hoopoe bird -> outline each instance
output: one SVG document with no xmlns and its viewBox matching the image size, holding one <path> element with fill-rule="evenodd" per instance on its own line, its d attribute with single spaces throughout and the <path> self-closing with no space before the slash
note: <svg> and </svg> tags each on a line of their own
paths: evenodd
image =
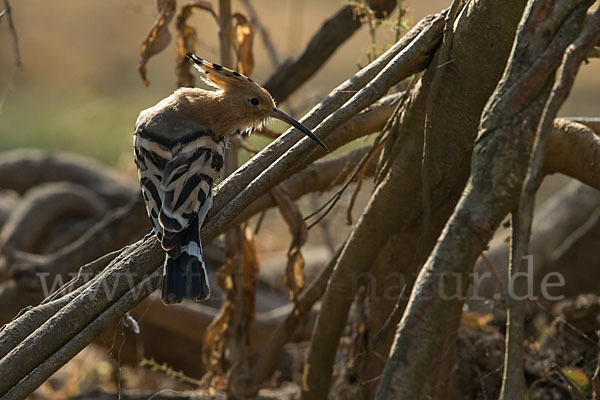
<svg viewBox="0 0 600 400">
<path fill-rule="evenodd" d="M 225 147 L 228 135 L 238 132 L 251 131 L 263 125 L 270 118 L 277 118 L 293 126 L 327 149 L 321 140 L 303 125 L 276 107 L 273 99 L 268 92 L 250 78 L 217 64 L 208 62 L 188 52 L 187 57 L 202 74 L 205 81 L 213 90 L 205 90 L 198 88 L 181 88 L 152 107 L 142 111 L 137 119 L 133 137 L 135 161 L 143 195 L 154 233 L 166 253 L 163 276 L 162 298 L 166 304 L 178 303 L 185 299 L 202 300 L 211 296 L 200 240 L 200 229 L 212 204 L 213 186 L 223 168 Z"/>
</svg>

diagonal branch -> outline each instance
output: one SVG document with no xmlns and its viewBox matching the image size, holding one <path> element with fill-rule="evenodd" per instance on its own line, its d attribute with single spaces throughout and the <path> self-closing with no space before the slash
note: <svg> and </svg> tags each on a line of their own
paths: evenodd
<svg viewBox="0 0 600 400">
<path fill-rule="evenodd" d="M 287 173 L 290 177 L 281 183 L 292 199 L 296 199 L 308 193 L 326 190 L 343 183 L 352 169 L 368 151 L 367 147 L 347 153 L 337 158 L 312 164 L 316 159 L 320 157 L 322 152 L 313 152 L 311 156 L 300 163 Z M 328 146 L 332 151 L 351 141 L 382 129 L 396 106 L 398 100 L 402 97 L 403 93 L 397 93 L 385 97 L 334 130 L 329 138 L 330 142 Z M 257 213 L 275 205 L 273 198 L 270 194 L 264 194 L 252 202 L 234 221 L 242 221 Z M 369 169 L 366 176 L 373 176 L 374 171 Z"/>
<path fill-rule="evenodd" d="M 284 181 L 280 185 L 293 201 L 306 194 L 310 193 L 326 191 L 344 183 L 354 168 L 370 150 L 370 146 L 366 146 L 352 151 L 333 159 L 317 162 L 309 165 L 306 169 Z M 269 208 L 276 206 L 275 199 L 269 194 L 264 194 L 258 198 L 237 217 L 234 221 L 243 221 L 256 214 Z M 366 171 L 365 177 L 372 177 L 375 172 L 375 166 L 376 162 L 370 162 Z"/>
<path fill-rule="evenodd" d="M 438 34 L 432 29 L 423 31 L 399 53 L 364 87 L 334 113 L 325 118 L 313 131 L 316 136 L 326 140 L 333 130 L 382 97 L 393 85 L 419 71 L 420 64 L 419 59 L 433 50 L 437 43 Z M 227 203 L 227 207 L 222 210 L 217 210 L 216 215 L 211 216 L 209 224 L 205 226 L 205 235 L 210 236 L 215 234 L 215 227 L 223 226 L 226 220 L 232 220 L 246 207 L 262 193 L 265 187 L 272 187 L 280 182 L 284 178 L 287 171 L 309 156 L 311 151 L 316 148 L 314 142 L 305 137 L 285 153 L 285 157 L 278 158 L 269 165 L 254 179 L 250 182 L 232 199 Z M 276 141 L 258 154 L 268 154 L 268 150 Z"/>
<path fill-rule="evenodd" d="M 77 290 L 76 296 L 0 360 L 0 370 L 7 371 L 0 383 L 0 396 L 11 390 L 17 390 L 21 393 L 29 392 L 35 385 L 23 386 L 25 381 L 21 381 L 43 363 L 45 369 L 39 373 L 48 376 L 63 365 L 65 358 L 49 359 L 54 354 L 81 350 L 90 340 L 88 327 L 92 324 L 99 329 L 120 318 L 122 307 L 129 309 L 142 300 L 150 288 L 138 288 L 142 282 L 155 288 L 157 280 L 147 278 L 154 275 L 162 266 L 164 254 L 157 241 L 152 237 L 146 237 L 126 249 L 98 276 Z M 382 96 L 397 81 L 413 73 L 417 72 L 427 64 L 431 52 L 439 41 L 443 16 L 434 16 L 426 19 L 410 34 L 381 57 L 343 85 L 309 116 L 315 124 L 350 98 L 344 89 L 355 90 L 366 85 L 352 100 L 330 116 L 316 133 L 329 134 L 336 127 Z M 221 215 L 202 228 L 202 237 L 205 243 L 215 238 L 233 218 L 254 199 L 280 182 L 284 175 L 273 168 L 267 168 L 267 179 L 258 180 L 236 197 L 244 186 L 244 181 L 250 182 L 264 170 L 264 163 L 273 161 L 285 154 L 276 164 L 281 168 L 309 156 L 308 151 L 314 148 L 303 141 L 294 150 L 285 152 L 290 148 L 294 133 L 289 132 L 264 150 L 256 159 L 248 163 L 220 185 L 215 194 L 215 211 L 222 211 Z M 124 302 L 107 314 L 103 314 L 119 300 Z M 95 323 L 101 314 L 107 316 Z M 377 74 L 371 85 L 366 84 Z M 0 335 L 11 335 L 5 330 Z M 235 197 L 235 205 L 229 200 Z M 257 182 L 262 183 L 262 187 L 256 186 Z"/>
<path fill-rule="evenodd" d="M 75 336 L 49 356 L 42 364 L 38 366 L 2 398 L 6 400 L 15 400 L 22 399 L 26 397 L 52 375 L 57 368 L 65 364 L 76 355 L 96 337 L 104 331 L 108 325 L 116 321 L 131 308 L 131 304 L 135 305 L 140 302 L 154 291 L 162 274 L 162 271 L 156 270 L 120 297 L 91 321 Z"/>
<path fill-rule="evenodd" d="M 432 51 L 440 41 L 443 22 L 443 15 L 427 16 L 422 20 L 398 42 L 385 53 L 364 68 L 352 77 L 341 84 L 302 118 L 301 122 L 310 129 L 314 127 L 325 118 L 336 111 L 358 91 L 376 76 L 391 60 L 410 46 L 412 47 L 412 52 L 405 54 L 406 58 L 411 60 L 410 73 L 418 72 L 428 64 Z M 209 213 L 209 218 L 215 215 L 263 171 L 289 150 L 298 141 L 305 136 L 296 129 L 291 128 L 281 135 L 247 163 L 239 168 L 221 184 L 220 197 L 215 199 L 213 206 Z M 324 154 L 314 147 L 310 150 L 320 154 Z"/>
<path fill-rule="evenodd" d="M 353 6 L 348 5 L 343 7 L 332 17 L 326 21 L 323 25 L 313 36 L 301 55 L 295 60 L 286 60 L 263 85 L 271 94 L 277 102 L 282 102 L 293 92 L 304 83 L 328 60 L 338 47 L 342 44 L 360 28 L 362 22 L 354 15 Z M 390 0 L 370 1 L 380 17 L 390 13 L 396 5 L 396 1 Z"/>
<path fill-rule="evenodd" d="M 23 65 L 20 51 L 18 34 L 17 33 L 12 16 L 12 9 L 10 5 L 9 0 L 4 0 L 5 10 L 0 14 L 0 19 L 5 16 L 8 18 L 9 29 L 11 33 L 13 44 L 13 48 L 15 56 L 15 64 L 17 68 L 22 69 Z"/>
</svg>

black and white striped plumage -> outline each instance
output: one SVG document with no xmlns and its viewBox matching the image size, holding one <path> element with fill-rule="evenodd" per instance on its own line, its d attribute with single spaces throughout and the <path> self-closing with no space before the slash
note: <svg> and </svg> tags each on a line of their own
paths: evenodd
<svg viewBox="0 0 600 400">
<path fill-rule="evenodd" d="M 270 118 L 277 118 L 295 127 L 327 150 L 325 144 L 307 128 L 291 117 L 275 107 L 275 102 L 267 91 L 251 79 L 241 74 L 188 53 L 188 57 L 214 90 L 206 90 L 195 88 L 181 88 L 154 106 L 141 112 L 136 123 L 134 136 L 135 158 L 145 201 L 155 234 L 167 253 L 164 267 L 163 299 L 165 303 L 179 302 L 185 299 L 202 300 L 209 296 L 210 291 L 203 259 L 199 232 L 212 202 L 212 187 L 222 168 L 226 135 L 257 128 Z"/>
<path fill-rule="evenodd" d="M 210 291 L 203 259 L 199 230 L 212 203 L 212 188 L 223 166 L 224 137 L 216 135 L 211 129 L 189 120 L 181 121 L 177 104 L 177 96 L 173 95 L 152 108 L 142 112 L 137 122 L 134 137 L 135 160 L 148 214 L 151 220 L 154 232 L 166 253 L 164 268 L 163 299 L 166 303 L 173 303 L 188 299 L 201 300 L 209 297 Z"/>
</svg>

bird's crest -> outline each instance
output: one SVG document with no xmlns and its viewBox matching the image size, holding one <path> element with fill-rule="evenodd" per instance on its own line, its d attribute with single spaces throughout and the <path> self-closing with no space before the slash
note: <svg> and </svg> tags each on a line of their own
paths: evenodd
<svg viewBox="0 0 600 400">
<path fill-rule="evenodd" d="M 237 72 L 218 64 L 209 62 L 188 51 L 187 56 L 198 70 L 204 73 L 204 77 L 208 84 L 227 93 L 232 94 L 230 108 L 237 117 L 237 125 L 234 129 L 246 130 L 255 128 L 261 125 L 270 118 L 280 119 L 298 129 L 327 150 L 326 145 L 306 127 L 296 120 L 282 111 L 276 108 L 275 103 L 269 92 L 251 79 Z"/>
<path fill-rule="evenodd" d="M 199 57 L 192 53 L 188 52 L 186 54 L 193 64 L 196 69 L 203 73 L 206 83 L 215 88 L 225 90 L 232 87 L 249 86 L 265 90 L 253 80 L 248 77 L 221 65 L 207 61 Z"/>
</svg>

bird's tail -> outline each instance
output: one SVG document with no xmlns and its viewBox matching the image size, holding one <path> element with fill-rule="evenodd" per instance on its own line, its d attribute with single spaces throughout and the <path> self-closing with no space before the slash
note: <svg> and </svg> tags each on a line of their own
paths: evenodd
<svg viewBox="0 0 600 400">
<path fill-rule="evenodd" d="M 210 291 L 207 274 L 202 256 L 202 250 L 199 238 L 198 229 L 196 226 L 191 226 L 182 239 L 179 253 L 176 257 L 167 253 L 164 266 L 162 298 L 166 304 L 174 303 L 178 303 L 185 299 L 196 300 L 202 300 L 207 299 L 210 295 Z"/>
</svg>

